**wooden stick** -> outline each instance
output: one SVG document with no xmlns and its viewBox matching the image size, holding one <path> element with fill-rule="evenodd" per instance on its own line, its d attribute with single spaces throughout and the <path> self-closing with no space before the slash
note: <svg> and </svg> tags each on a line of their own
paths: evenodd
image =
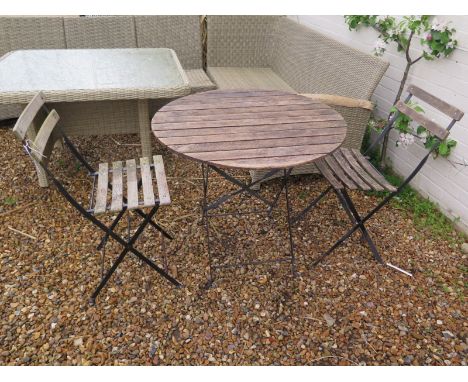
<svg viewBox="0 0 468 382">
<path fill-rule="evenodd" d="M 26 208 L 27 207 L 36 203 L 36 201 L 34 201 L 18 207 L 9 211 L 5 212 L 1 214 L 0 213 L 0 218 L 1 218 L 10 214 L 18 212 Z"/>
<path fill-rule="evenodd" d="M 37 238 L 33 236 L 21 231 L 14 228 L 10 226 L 8 226 L 8 230 L 9 229 L 12 231 L 27 237 L 29 238 L 37 241 Z"/>
</svg>

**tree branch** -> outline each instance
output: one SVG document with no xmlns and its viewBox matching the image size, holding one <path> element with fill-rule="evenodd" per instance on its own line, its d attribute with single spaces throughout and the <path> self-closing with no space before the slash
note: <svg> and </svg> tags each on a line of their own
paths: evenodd
<svg viewBox="0 0 468 382">
<path fill-rule="evenodd" d="M 409 36 L 408 38 L 408 42 L 405 50 L 405 54 L 407 61 L 408 62 L 412 64 L 412 61 L 410 56 L 409 55 L 409 50 L 411 43 L 412 38 L 414 34 L 414 31 L 411 31 Z"/>
<path fill-rule="evenodd" d="M 424 57 L 424 55 L 419 56 L 418 58 L 411 62 L 411 66 L 412 65 L 416 63 Z"/>
</svg>

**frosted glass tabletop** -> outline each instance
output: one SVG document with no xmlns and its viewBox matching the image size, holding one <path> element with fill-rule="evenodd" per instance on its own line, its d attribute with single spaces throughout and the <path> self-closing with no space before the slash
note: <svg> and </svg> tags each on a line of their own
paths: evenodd
<svg viewBox="0 0 468 382">
<path fill-rule="evenodd" d="M 5 56 L 0 62 L 0 101 L 6 102 L 13 98 L 12 102 L 18 102 L 17 98 L 25 94 L 29 97 L 31 93 L 42 91 L 56 101 L 70 101 L 76 98 L 85 100 L 100 97 L 105 99 L 148 98 L 156 98 L 160 96 L 172 96 L 174 91 L 187 94 L 190 89 L 184 72 L 173 50 L 165 48 L 139 48 L 137 49 L 68 49 L 46 50 L 23 50 L 15 51 Z"/>
</svg>

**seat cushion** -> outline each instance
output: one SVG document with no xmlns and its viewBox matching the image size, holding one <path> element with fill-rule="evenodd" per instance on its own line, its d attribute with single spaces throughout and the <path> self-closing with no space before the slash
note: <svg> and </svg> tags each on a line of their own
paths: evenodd
<svg viewBox="0 0 468 382">
<path fill-rule="evenodd" d="M 184 70 L 187 76 L 193 93 L 210 90 L 216 89 L 216 86 L 210 79 L 203 69 L 191 69 L 189 70 Z"/>
<path fill-rule="evenodd" d="M 295 92 L 293 88 L 292 88 L 284 81 L 270 68 L 235 67 L 208 67 L 207 71 L 209 76 L 215 83 L 219 89 L 251 89 L 274 90 L 281 90 Z"/>
</svg>

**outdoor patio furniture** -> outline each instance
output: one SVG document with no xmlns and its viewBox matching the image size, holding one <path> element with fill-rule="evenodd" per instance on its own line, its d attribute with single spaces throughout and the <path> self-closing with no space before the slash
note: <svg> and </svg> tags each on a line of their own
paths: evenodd
<svg viewBox="0 0 468 382">
<path fill-rule="evenodd" d="M 203 175 L 203 219 L 206 230 L 210 268 L 209 286 L 213 280 L 213 273 L 216 269 L 252 265 L 269 262 L 290 262 L 293 274 L 295 270 L 295 260 L 290 221 L 290 203 L 288 189 L 288 180 L 292 167 L 315 161 L 340 147 L 346 136 L 346 123 L 340 114 L 321 102 L 295 94 L 282 91 L 245 91 L 214 90 L 184 97 L 174 101 L 163 107 L 152 119 L 152 129 L 157 139 L 171 150 L 178 154 L 201 163 Z M 221 205 L 236 196 L 245 193 L 267 205 L 269 215 L 277 204 L 280 196 L 285 191 L 289 241 L 289 256 L 263 261 L 223 264 L 219 265 L 214 263 L 214 255 L 211 250 L 210 225 L 209 221 L 211 217 L 223 215 L 215 212 Z M 253 169 L 266 171 L 265 178 L 281 172 L 283 178 L 282 187 L 273 200 L 269 200 L 252 189 L 262 178 L 249 184 L 245 184 L 228 173 L 224 168 L 249 170 Z M 210 169 L 240 188 L 209 203 L 207 197 Z"/>
<path fill-rule="evenodd" d="M 388 63 L 376 57 L 359 51 L 323 35 L 286 17 L 278 16 L 208 16 L 207 71 L 210 77 L 220 89 L 265 89 L 314 94 L 342 114 L 348 125 L 348 133 L 343 147 L 360 149 L 366 126 L 373 106 L 369 101 L 377 85 L 388 67 Z M 317 172 L 314 164 L 295 167 L 292 174 Z M 251 171 L 252 180 L 257 180 L 264 175 L 265 171 Z"/>
<path fill-rule="evenodd" d="M 418 173 L 443 140 L 447 138 L 453 125 L 463 117 L 464 113 L 460 110 L 454 107 L 414 85 L 410 85 L 407 89 L 409 93 L 404 101 L 399 101 L 395 106 L 397 110 L 375 142 L 369 147 L 368 152 L 372 152 L 373 149 L 393 127 L 395 121 L 402 112 L 421 126 L 427 129 L 428 133 L 436 138 L 436 142 L 414 169 L 398 188 L 393 187 L 378 170 L 373 167 L 370 161 L 354 149 L 341 149 L 326 157 L 318 160 L 316 164 L 322 174 L 331 185 L 316 198 L 294 219 L 296 222 L 304 218 L 305 214 L 318 204 L 317 203 L 333 189 L 343 207 L 347 213 L 353 225 L 349 230 L 324 253 L 312 263 L 316 265 L 329 255 L 358 229 L 362 232 L 362 236 L 367 242 L 373 254 L 375 260 L 383 264 L 384 262 L 378 251 L 367 230 L 365 224 L 372 216 L 383 208 L 389 201 L 400 193 L 403 189 Z M 388 195 L 374 208 L 363 217 L 359 215 L 347 191 L 349 189 L 367 191 L 387 191 Z M 417 112 L 408 104 L 413 96 L 451 118 L 451 122 L 444 128 L 429 118 Z"/>
<path fill-rule="evenodd" d="M 51 109 L 45 103 L 45 95 L 39 92 L 26 107 L 14 127 L 13 132 L 22 142 L 27 153 L 33 161 L 36 167 L 40 167 L 46 173 L 58 190 L 70 203 L 73 207 L 105 233 L 97 249 L 104 249 L 109 238 L 116 240 L 124 248 L 111 267 L 104 276 L 103 270 L 104 252 L 101 261 L 101 272 L 103 277 L 91 297 L 90 302 L 94 303 L 97 296 L 129 252 L 145 263 L 175 286 L 180 286 L 179 282 L 169 275 L 166 270 L 160 267 L 133 246 L 145 228 L 149 224 L 169 240 L 173 237 L 153 220 L 160 206 L 170 204 L 170 197 L 166 179 L 162 157 L 158 155 L 154 156 L 152 160 L 146 157 L 141 158 L 138 166 L 135 159 L 130 159 L 125 162 L 117 161 L 111 164 L 105 163 L 100 163 L 97 172 L 87 162 L 59 127 L 59 115 L 55 109 Z M 62 182 L 55 176 L 49 166 L 49 161 L 56 140 L 64 140 L 66 146 L 77 160 L 88 170 L 92 180 L 93 187 L 90 193 L 90 204 L 87 209 L 69 193 Z M 143 219 L 136 231 L 126 239 L 114 231 L 117 225 L 127 210 L 132 210 Z M 97 218 L 97 214 L 118 214 L 109 227 Z M 153 180 L 156 180 L 157 196 L 154 191 Z M 143 201 L 139 197 L 139 191 L 143 188 Z M 151 208 L 149 213 L 142 212 L 143 208 Z M 32 141 L 31 136 L 35 137 Z"/>
<path fill-rule="evenodd" d="M 7 53 L 17 50 L 30 49 L 64 49 L 141 48 L 170 48 L 175 51 L 186 74 L 192 92 L 215 89 L 214 85 L 202 68 L 202 48 L 200 26 L 200 16 L 80 16 L 46 17 L 33 16 L 23 17 L 8 16 L 0 17 L 0 57 Z M 18 117 L 26 104 L 4 105 L 0 104 L 0 120 Z M 151 101 L 150 106 L 151 116 L 164 103 Z"/>
<path fill-rule="evenodd" d="M 61 130 L 68 135 L 101 135 L 131 133 L 139 133 L 142 147 L 142 156 L 151 157 L 150 120 L 148 102 L 152 99 L 174 98 L 191 93 L 187 78 L 173 50 L 163 48 L 149 49 L 92 49 L 60 50 L 32 50 L 16 51 L 3 57 L 0 61 L 0 103 L 8 104 L 27 103 L 38 91 L 42 91 L 48 101 L 63 117 L 60 122 Z M 46 179 L 40 175 L 40 186 L 47 186 Z"/>
</svg>

